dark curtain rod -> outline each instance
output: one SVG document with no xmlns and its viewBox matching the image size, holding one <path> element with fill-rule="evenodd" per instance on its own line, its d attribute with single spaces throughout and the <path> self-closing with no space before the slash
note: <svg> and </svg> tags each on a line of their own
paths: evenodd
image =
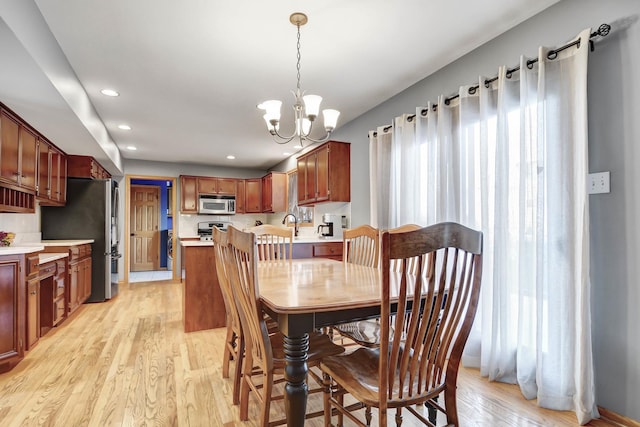
<svg viewBox="0 0 640 427">
<path fill-rule="evenodd" d="M 611 27 L 609 24 L 601 24 L 598 29 L 590 34 L 589 44 L 592 52 L 594 49 L 594 43 L 592 39 L 598 36 L 604 37 L 610 33 Z M 580 47 L 581 39 L 579 39 L 555 49 L 549 51 L 546 57 L 550 60 L 556 59 L 558 54 L 559 53 L 574 46 Z M 520 70 L 520 65 L 507 70 L 505 76 L 509 79 L 516 72 Z M 452 101 L 460 97 L 458 93 L 444 99 L 445 105 L 449 105 L 451 101 Z M 494 81 L 498 80 L 498 76 L 484 80 L 484 86 L 488 88 Z M 528 69 L 532 69 L 533 65 L 539 61 L 538 57 L 527 61 L 526 65 Z M 479 84 L 470 87 L 468 90 L 469 94 L 473 95 L 479 87 Z M 421 115 L 426 116 L 429 108 L 421 109 Z M 411 121 L 415 118 L 415 114 L 408 116 L 407 120 Z M 392 128 L 392 124 L 383 128 L 385 132 Z M 434 112 L 437 110 L 438 104 L 435 104 L 431 107 Z M 374 136 L 377 136 L 377 132 L 374 132 Z"/>
</svg>

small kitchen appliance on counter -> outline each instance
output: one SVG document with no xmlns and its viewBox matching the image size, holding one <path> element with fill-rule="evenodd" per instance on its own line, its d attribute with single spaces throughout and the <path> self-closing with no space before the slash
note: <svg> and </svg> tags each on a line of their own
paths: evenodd
<svg viewBox="0 0 640 427">
<path fill-rule="evenodd" d="M 342 216 L 335 214 L 323 214 L 322 219 L 322 223 L 318 227 L 318 233 L 321 237 L 328 238 L 342 239 Z"/>
<path fill-rule="evenodd" d="M 223 231 L 227 231 L 228 226 L 232 224 L 230 222 L 220 221 L 212 221 L 208 222 L 198 222 L 198 234 L 201 241 L 212 241 L 213 227 L 216 227 Z"/>
</svg>

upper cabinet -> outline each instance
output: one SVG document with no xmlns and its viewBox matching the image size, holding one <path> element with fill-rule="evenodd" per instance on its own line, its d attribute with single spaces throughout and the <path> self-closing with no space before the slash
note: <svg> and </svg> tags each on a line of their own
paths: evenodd
<svg viewBox="0 0 640 427">
<path fill-rule="evenodd" d="M 246 213 L 245 203 L 246 193 L 245 188 L 246 188 L 244 179 L 236 179 L 236 213 L 241 214 Z"/>
<path fill-rule="evenodd" d="M 190 176 L 180 175 L 180 209 L 181 213 L 197 213 L 198 205 L 197 207 L 198 187 L 198 178 L 194 176 Z"/>
<path fill-rule="evenodd" d="M 236 179 L 232 178 L 204 177 L 198 177 L 198 193 L 203 194 L 213 194 L 236 195 Z"/>
<path fill-rule="evenodd" d="M 336 141 L 328 141 L 315 149 L 299 157 L 297 161 L 298 203 L 301 206 L 330 201 L 335 202 L 350 202 L 350 144 Z"/>
<path fill-rule="evenodd" d="M 261 178 L 242 179 L 180 175 L 180 212 L 184 214 L 191 214 L 198 213 L 198 198 L 200 194 L 236 195 L 236 214 L 253 213 L 264 213 L 285 212 L 287 207 L 287 173 L 272 172 Z"/>
<path fill-rule="evenodd" d="M 42 204 L 63 205 L 66 201 L 66 155 L 49 142 L 40 134 L 4 105 L 0 104 L 0 212 L 35 213 L 35 198 L 38 197 Z"/>
<path fill-rule="evenodd" d="M 1 132 L 0 147 L 0 179 L 9 184 L 13 184 L 30 191 L 35 191 L 36 181 L 36 169 L 37 165 L 36 150 L 36 144 L 37 138 L 36 134 L 11 113 L 3 109 L 0 112 L 0 128 Z"/>
<path fill-rule="evenodd" d="M 262 213 L 262 181 L 259 177 L 254 179 L 245 179 L 245 213 Z"/>
<path fill-rule="evenodd" d="M 110 174 L 93 156 L 69 155 L 67 159 L 68 165 L 67 167 L 68 171 L 68 177 L 77 178 L 106 179 L 112 178 Z"/>
<path fill-rule="evenodd" d="M 43 138 L 39 138 L 37 149 L 38 165 L 37 182 L 37 195 L 41 205 L 50 206 L 57 206 L 64 205 L 66 201 L 67 157 L 58 149 Z"/>
<path fill-rule="evenodd" d="M 287 212 L 287 177 L 286 173 L 272 172 L 262 178 L 262 213 Z"/>
<path fill-rule="evenodd" d="M 50 204 L 64 204 L 66 200 L 66 190 L 67 168 L 67 161 L 66 156 L 62 154 L 59 150 L 54 147 L 50 148 L 51 166 L 50 170 L 51 180 L 51 189 Z"/>
</svg>

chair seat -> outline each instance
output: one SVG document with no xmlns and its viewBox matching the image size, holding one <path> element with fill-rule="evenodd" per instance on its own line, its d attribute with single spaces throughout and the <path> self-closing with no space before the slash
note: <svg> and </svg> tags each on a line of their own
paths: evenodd
<svg viewBox="0 0 640 427">
<path fill-rule="evenodd" d="M 375 320 L 364 320 L 360 321 L 335 325 L 333 328 L 336 330 L 342 335 L 347 337 L 360 345 L 368 347 L 375 347 L 379 346 L 381 330 L 379 321 Z M 390 339 L 393 339 L 393 329 L 390 329 Z"/>
<path fill-rule="evenodd" d="M 321 370 L 326 373 L 335 381 L 341 384 L 345 390 L 367 406 L 377 407 L 380 401 L 379 394 L 379 378 L 378 374 L 379 358 L 379 348 L 367 348 L 363 347 L 349 354 L 327 357 L 321 361 Z M 388 400 L 388 408 L 401 407 L 424 402 L 440 394 L 444 386 L 433 388 L 427 393 L 414 394 L 413 398 L 409 397 L 409 382 L 407 379 L 403 393 L 406 397 L 398 401 Z M 398 387 L 396 383 L 393 395 L 398 396 Z"/>
</svg>

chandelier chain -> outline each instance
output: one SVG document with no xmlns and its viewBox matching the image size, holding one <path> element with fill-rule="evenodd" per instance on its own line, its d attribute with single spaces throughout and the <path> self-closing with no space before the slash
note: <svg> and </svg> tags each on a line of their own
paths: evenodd
<svg viewBox="0 0 640 427">
<path fill-rule="evenodd" d="M 301 39 L 300 30 L 300 25 L 298 22 L 297 27 L 297 92 L 300 93 L 301 87 L 300 79 L 301 79 L 300 67 L 301 58 L 300 47 L 301 49 L 300 37 Z"/>
</svg>

